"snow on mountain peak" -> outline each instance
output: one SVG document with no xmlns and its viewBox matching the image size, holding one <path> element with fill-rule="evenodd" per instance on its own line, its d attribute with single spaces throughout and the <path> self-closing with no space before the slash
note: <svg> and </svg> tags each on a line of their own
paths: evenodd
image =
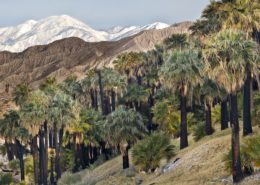
<svg viewBox="0 0 260 185">
<path fill-rule="evenodd" d="M 74 18 L 67 15 L 62 15 L 58 16 L 53 16 L 42 19 L 38 21 L 33 20 L 29 20 L 17 26 L 13 27 L 0 28 L 0 52 L 5 50 L 13 52 L 18 52 L 22 51 L 31 46 L 48 44 L 54 41 L 70 37 L 77 37 L 82 39 L 88 42 L 111 41 L 119 40 L 123 38 L 131 36 L 145 30 L 156 29 L 163 29 L 169 27 L 167 24 L 158 22 L 151 24 L 143 26 L 138 26 L 122 27 L 118 26 L 108 30 L 104 31 L 96 30 L 92 28 L 84 23 Z"/>
</svg>

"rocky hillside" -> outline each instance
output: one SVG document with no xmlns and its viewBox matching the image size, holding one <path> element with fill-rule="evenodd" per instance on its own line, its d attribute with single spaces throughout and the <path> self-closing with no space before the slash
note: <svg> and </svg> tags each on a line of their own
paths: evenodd
<svg viewBox="0 0 260 185">
<path fill-rule="evenodd" d="M 31 47 L 20 53 L 0 52 L 0 92 L 4 90 L 5 84 L 9 83 L 11 88 L 24 81 L 28 82 L 35 88 L 42 80 L 51 75 L 56 77 L 60 82 L 69 75 L 74 74 L 78 76 L 79 78 L 83 76 L 87 70 L 93 67 L 110 66 L 118 54 L 130 51 L 145 51 L 153 49 L 156 44 L 162 42 L 162 40 L 170 36 L 175 33 L 179 33 L 188 32 L 188 29 L 191 24 L 190 22 L 185 22 L 183 23 L 177 24 L 167 28 L 159 30 L 150 30 L 144 31 L 138 34 L 118 41 L 102 42 L 98 42 L 94 43 L 86 42 L 78 38 L 68 38 L 54 42 L 48 45 L 38 46 Z"/>
</svg>

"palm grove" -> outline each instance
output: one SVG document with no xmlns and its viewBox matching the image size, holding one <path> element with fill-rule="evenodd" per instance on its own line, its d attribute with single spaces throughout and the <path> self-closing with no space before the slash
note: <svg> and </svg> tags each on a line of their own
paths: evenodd
<svg viewBox="0 0 260 185">
<path fill-rule="evenodd" d="M 20 84 L 13 91 L 13 99 L 20 110 L 11 110 L 5 114 L 0 125 L 0 134 L 5 140 L 6 153 L 10 162 L 16 157 L 19 161 L 21 181 L 33 182 L 37 184 L 56 184 L 62 173 L 67 170 L 75 172 L 87 168 L 102 156 L 106 160 L 121 153 L 124 169 L 129 167 L 129 149 L 133 147 L 133 162 L 140 170 L 153 171 L 159 166 L 154 156 L 165 157 L 169 159 L 174 155 L 174 147 L 170 142 L 170 138 L 180 138 L 180 150 L 189 146 L 188 137 L 194 127 L 205 135 L 210 135 L 214 132 L 213 125 L 212 109 L 220 106 L 220 112 L 217 116 L 223 130 L 229 127 L 229 120 L 232 134 L 231 145 L 232 160 L 231 167 L 234 182 L 239 182 L 243 177 L 246 170 L 241 163 L 240 152 L 239 119 L 240 113 L 237 102 L 242 98 L 243 135 L 247 136 L 253 132 L 251 118 L 256 119 L 259 114 L 251 115 L 252 109 L 257 109 L 260 105 L 253 106 L 252 94 L 259 93 L 251 91 L 256 89 L 257 84 L 252 88 L 253 83 L 259 82 L 259 8 L 259 3 L 254 0 L 224 0 L 213 2 L 203 11 L 201 19 L 195 22 L 190 29 L 192 34 L 174 34 L 152 50 L 145 53 L 130 52 L 119 55 L 114 62 L 114 68 L 93 69 L 88 71 L 85 78 L 79 82 L 75 76 L 68 77 L 63 83 L 58 84 L 54 77 L 49 77 L 37 90 L 32 90 L 27 83 Z M 26 167 L 25 161 L 31 157 L 33 170 L 31 176 Z"/>
</svg>

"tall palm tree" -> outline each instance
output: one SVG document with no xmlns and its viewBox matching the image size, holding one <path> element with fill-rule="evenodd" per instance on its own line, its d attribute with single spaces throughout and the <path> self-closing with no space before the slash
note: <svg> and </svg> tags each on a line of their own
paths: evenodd
<svg viewBox="0 0 260 185">
<path fill-rule="evenodd" d="M 255 43 L 249 40 L 245 40 L 245 38 L 242 32 L 238 32 L 231 30 L 227 30 L 219 33 L 214 37 L 209 39 L 209 40 L 206 44 L 206 48 L 204 52 L 204 57 L 206 62 L 205 67 L 205 71 L 207 71 L 209 77 L 215 81 L 229 93 L 231 98 L 231 112 L 230 119 L 231 117 L 232 137 L 232 166 L 233 178 L 234 182 L 239 182 L 243 177 L 241 166 L 240 154 L 239 133 L 239 127 L 237 101 L 237 92 L 243 87 L 244 81 L 246 77 L 245 75 L 246 67 L 248 62 L 254 62 L 250 59 L 254 51 Z"/>
<path fill-rule="evenodd" d="M 121 153 L 123 158 L 123 169 L 129 168 L 129 161 L 128 152 L 130 144 L 134 143 L 145 135 L 146 129 L 144 122 L 145 121 L 141 114 L 140 114 L 136 112 L 132 109 L 127 109 L 123 107 L 120 107 L 117 109 L 109 115 L 108 116 L 104 124 L 105 136 L 110 144 L 115 147 L 120 146 Z"/>
<path fill-rule="evenodd" d="M 259 24 L 260 16 L 259 12 L 260 6 L 258 0 L 223 0 L 219 1 L 212 1 L 210 5 L 204 10 L 202 17 L 204 20 L 199 21 L 193 28 L 196 33 L 197 27 L 201 32 L 205 27 L 199 27 L 200 23 L 204 21 L 204 25 L 211 23 L 213 19 L 216 20 L 218 29 L 211 29 L 206 30 L 212 33 L 217 32 L 221 29 L 230 29 L 241 30 L 245 32 L 245 38 L 248 39 L 257 34 L 251 34 L 255 31 L 257 32 L 260 28 L 260 22 Z M 251 99 L 252 91 L 251 93 L 252 79 L 252 75 L 253 67 L 248 63 L 246 67 L 246 71 L 247 77 L 244 86 L 243 121 L 243 135 L 245 136 L 252 133 L 251 116 Z M 254 75 L 259 75 L 258 73 Z"/>
<path fill-rule="evenodd" d="M 187 109 L 186 105 L 188 92 L 190 91 L 192 87 L 198 84 L 202 81 L 201 77 L 202 63 L 199 54 L 199 52 L 195 50 L 173 51 L 168 59 L 162 66 L 159 75 L 164 85 L 170 89 L 174 92 L 175 90 L 179 90 L 180 96 L 181 123 L 180 138 L 180 148 L 182 149 L 188 146 L 187 120 Z"/>
<path fill-rule="evenodd" d="M 98 77 L 96 73 L 96 70 L 93 69 L 88 71 L 85 78 L 81 81 L 81 85 L 84 93 L 85 93 L 85 101 L 90 104 L 91 104 L 91 107 L 97 110 L 98 110 L 98 88 L 99 86 L 98 81 Z"/>
<path fill-rule="evenodd" d="M 49 105 L 49 99 L 47 95 L 42 91 L 40 90 L 35 90 L 37 91 L 32 91 L 22 107 L 21 108 L 20 114 L 22 122 L 23 127 L 27 129 L 31 135 L 32 139 L 31 144 L 33 156 L 34 168 L 34 172 L 35 182 L 41 184 L 41 183 L 46 184 L 47 184 L 47 174 L 44 175 L 44 172 L 42 166 L 44 162 L 45 156 L 44 148 L 43 143 L 43 136 L 41 130 L 44 123 L 46 119 L 47 110 Z M 40 172 L 38 177 L 38 149 L 37 138 L 39 135 L 40 145 L 40 150 L 39 154 L 40 158 Z"/>
<path fill-rule="evenodd" d="M 49 119 L 53 124 L 54 142 L 53 144 L 55 148 L 55 163 L 56 177 L 58 180 L 61 176 L 60 156 L 61 148 L 63 143 L 63 139 L 64 129 L 66 125 L 70 123 L 73 118 L 73 112 L 72 110 L 74 102 L 71 96 L 68 95 L 63 92 L 59 91 L 57 91 L 50 101 L 49 108 L 48 106 Z"/>
</svg>

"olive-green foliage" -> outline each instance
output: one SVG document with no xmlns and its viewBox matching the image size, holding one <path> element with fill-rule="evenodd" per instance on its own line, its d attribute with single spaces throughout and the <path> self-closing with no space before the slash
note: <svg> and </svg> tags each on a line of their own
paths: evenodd
<svg viewBox="0 0 260 185">
<path fill-rule="evenodd" d="M 258 92 L 256 92 L 253 97 L 253 102 L 254 104 L 252 112 L 252 124 L 255 125 L 259 125 L 260 127 L 260 120 L 259 122 L 260 118 L 260 93 Z"/>
<path fill-rule="evenodd" d="M 241 146 L 240 151 L 241 162 L 242 168 L 245 174 L 246 173 L 253 172 L 254 166 L 260 167 L 260 136 L 255 136 L 245 140 Z M 224 159 L 223 159 L 225 163 L 226 169 L 230 171 L 231 174 L 232 166 L 232 152 L 231 150 L 226 154 L 224 155 Z"/>
<path fill-rule="evenodd" d="M 1 171 L 0 176 L 0 185 L 9 185 L 14 182 L 14 180 L 11 173 L 2 173 Z"/>
<path fill-rule="evenodd" d="M 205 129 L 205 123 L 203 122 L 199 122 L 199 123 L 193 126 L 193 136 L 195 141 L 197 141 L 206 136 Z"/>
<path fill-rule="evenodd" d="M 34 182 L 34 172 L 33 163 L 33 159 L 31 155 L 29 155 L 24 159 L 25 165 L 25 170 L 26 180 L 29 182 Z"/>
<path fill-rule="evenodd" d="M 171 144 L 170 138 L 164 133 L 160 132 L 161 133 L 153 133 L 152 135 L 148 136 L 143 140 L 136 144 L 133 148 L 132 154 L 134 166 L 135 164 L 139 170 L 142 170 L 147 172 L 150 171 L 154 171 L 160 165 L 160 161 L 164 158 L 168 160 L 175 155 L 174 150 L 175 146 Z"/>
<path fill-rule="evenodd" d="M 221 120 L 221 107 L 218 105 L 217 105 L 213 107 L 212 110 L 211 115 L 212 113 L 212 123 L 215 124 L 220 124 Z"/>
<path fill-rule="evenodd" d="M 9 166 L 12 170 L 17 171 L 15 170 L 19 170 L 19 160 L 13 160 L 9 162 Z"/>
<path fill-rule="evenodd" d="M 62 150 L 61 161 L 61 167 L 63 171 L 70 170 L 73 168 L 74 164 L 74 151 L 69 149 L 64 149 Z"/>
</svg>

